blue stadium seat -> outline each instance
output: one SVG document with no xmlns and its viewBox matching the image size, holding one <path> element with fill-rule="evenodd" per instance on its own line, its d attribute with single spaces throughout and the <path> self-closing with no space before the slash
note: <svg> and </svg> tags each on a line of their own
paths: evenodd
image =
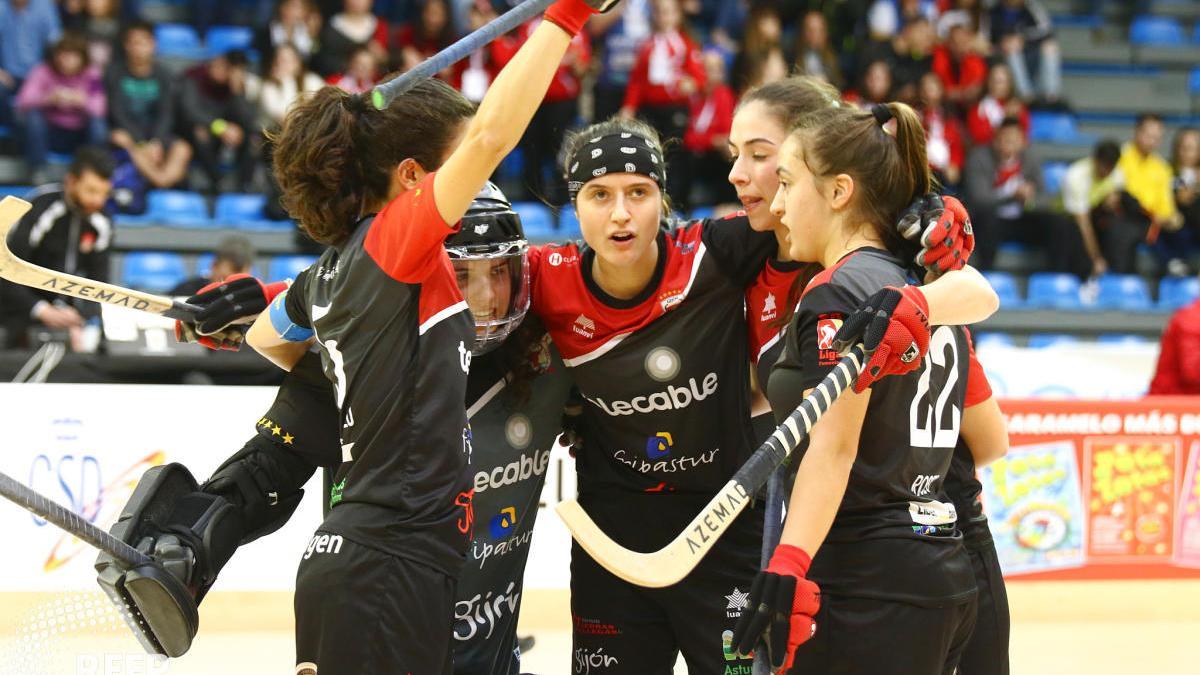
<svg viewBox="0 0 1200 675">
<path fill-rule="evenodd" d="M 218 225 L 253 231 L 291 231 L 295 226 L 291 220 L 271 220 L 265 217 L 264 210 L 266 203 L 266 196 L 261 194 L 244 194 L 230 193 L 221 195 L 216 200 L 214 220 Z"/>
<path fill-rule="evenodd" d="M 582 238 L 578 217 L 575 210 L 572 205 L 568 204 L 561 208 L 559 218 L 559 226 L 557 236 L 560 241 L 578 240 Z"/>
<path fill-rule="evenodd" d="M 205 253 L 198 256 L 195 261 L 195 275 L 208 277 L 211 272 L 215 257 L 214 253 Z"/>
<path fill-rule="evenodd" d="M 1152 307 L 1149 290 L 1144 279 L 1135 275 L 1127 275 L 1107 274 L 1099 278 L 1098 291 L 1096 302 L 1097 308 L 1104 309 L 1127 311 L 1149 311 Z"/>
<path fill-rule="evenodd" d="M 521 148 L 514 148 L 501 162 L 496 171 L 495 176 L 496 180 L 501 181 L 524 181 L 524 156 Z"/>
<path fill-rule="evenodd" d="M 204 57 L 205 51 L 202 46 L 199 34 L 192 25 L 178 23 L 161 23 L 155 26 L 154 32 L 157 44 L 157 55 L 163 57 L 171 57 L 187 59 L 198 59 Z"/>
<path fill-rule="evenodd" d="M 1172 46 L 1184 46 L 1188 41 L 1182 24 L 1174 17 L 1142 15 L 1135 18 L 1130 27 L 1130 43 L 1136 46 L 1151 46 L 1155 47 Z"/>
<path fill-rule="evenodd" d="M 512 206 L 521 219 L 524 230 L 528 238 L 541 240 L 554 239 L 557 235 L 553 214 L 547 206 L 536 202 L 516 202 Z"/>
<path fill-rule="evenodd" d="M 1081 341 L 1075 336 L 1068 334 L 1037 333 L 1029 336 L 1028 347 L 1034 349 L 1041 349 L 1045 348 L 1078 344 Z"/>
<path fill-rule="evenodd" d="M 1130 345 L 1142 345 L 1151 343 L 1151 340 L 1139 335 L 1133 334 L 1108 333 L 1106 334 L 1100 334 L 1097 338 L 1096 343 L 1104 345 L 1115 345 L 1119 346 Z"/>
<path fill-rule="evenodd" d="M 125 253 L 122 263 L 122 285 L 133 288 L 162 293 L 166 292 L 186 277 L 186 270 L 183 257 L 176 253 L 143 251 Z"/>
<path fill-rule="evenodd" d="M 177 190 L 151 190 L 147 196 L 147 210 L 145 216 L 147 220 L 169 227 L 198 228 L 212 227 L 216 225 L 209 216 L 207 203 L 202 195 L 193 192 Z"/>
<path fill-rule="evenodd" d="M 12 128 L 4 125 L 0 125 L 0 138 L 7 138 L 11 137 L 12 133 Z"/>
<path fill-rule="evenodd" d="M 309 255 L 288 255 L 273 257 L 268 265 L 267 280 L 272 281 L 278 281 L 290 278 L 295 278 L 297 274 L 311 266 L 319 258 Z"/>
<path fill-rule="evenodd" d="M 1022 302 L 1015 278 L 1010 273 L 995 271 L 984 272 L 985 277 L 999 297 L 1001 306 L 1006 309 L 1012 309 L 1021 306 Z"/>
<path fill-rule="evenodd" d="M 1194 96 L 1200 96 L 1200 67 L 1196 67 L 1190 73 L 1188 83 L 1190 93 Z"/>
<path fill-rule="evenodd" d="M 205 37 L 205 46 L 210 58 L 222 55 L 234 50 L 251 51 L 254 39 L 254 34 L 251 28 L 244 26 L 212 26 L 207 31 Z"/>
<path fill-rule="evenodd" d="M 0 199 L 6 196 L 13 196 L 23 198 L 33 189 L 31 186 L 19 185 L 0 185 Z"/>
<path fill-rule="evenodd" d="M 1027 302 L 1030 307 L 1049 309 L 1069 310 L 1082 308 L 1080 297 L 1080 284 L 1078 278 L 1073 275 L 1064 273 L 1035 273 L 1030 276 L 1027 297 Z"/>
<path fill-rule="evenodd" d="M 1075 117 L 1070 113 L 1035 111 L 1030 114 L 1030 139 L 1034 141 L 1070 144 L 1070 143 L 1083 144 L 1090 143 L 1094 138 L 1090 135 L 1079 132 L 1076 123 Z"/>
<path fill-rule="evenodd" d="M 973 342 L 976 349 L 982 346 L 993 347 L 1013 347 L 1015 343 L 1011 335 L 1006 333 L 992 332 L 982 332 L 973 336 L 974 338 Z"/>
<path fill-rule="evenodd" d="M 1050 162 L 1043 164 L 1042 169 L 1044 188 L 1047 194 L 1053 196 L 1057 196 L 1061 191 L 1062 183 L 1069 166 L 1067 162 Z"/>
<path fill-rule="evenodd" d="M 1160 281 L 1159 292 L 1159 301 L 1158 305 L 1160 309 L 1172 311 L 1200 299 L 1200 278 L 1192 277 L 1165 277 Z"/>
</svg>

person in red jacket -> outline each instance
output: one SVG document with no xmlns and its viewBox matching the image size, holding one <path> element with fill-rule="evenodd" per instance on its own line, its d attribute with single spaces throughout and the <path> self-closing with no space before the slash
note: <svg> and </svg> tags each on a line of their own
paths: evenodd
<svg viewBox="0 0 1200 675">
<path fill-rule="evenodd" d="M 1028 139 L 1029 123 L 1029 113 L 1027 107 L 1014 93 L 1012 73 L 1006 63 L 995 63 L 988 74 L 986 95 L 969 110 L 967 117 L 967 128 L 973 145 L 986 145 L 991 143 L 997 128 L 1006 117 L 1012 117 L 1018 119 Z"/>
<path fill-rule="evenodd" d="M 926 143 L 928 162 L 941 183 L 955 187 L 960 182 L 965 155 L 962 126 L 958 118 L 947 108 L 941 79 L 935 73 L 926 73 L 921 79 L 919 85 L 920 105 L 919 110 L 926 134 Z"/>
<path fill-rule="evenodd" d="M 689 125 L 684 137 L 684 147 L 687 152 L 687 161 L 675 170 L 687 172 L 688 185 L 701 189 L 700 201 L 692 202 L 690 191 L 672 196 L 686 209 L 695 203 L 712 204 L 736 202 L 736 193 L 726 179 L 729 172 L 729 135 L 738 98 L 727 83 L 726 62 L 720 51 L 707 50 L 703 57 L 707 78 L 705 91 L 692 98 Z"/>
<path fill-rule="evenodd" d="M 1150 384 L 1149 395 L 1200 395 L 1200 301 L 1196 301 L 1176 312 L 1169 322 L 1162 336 L 1161 349 L 1155 374 Z"/>
<path fill-rule="evenodd" d="M 533 197 L 556 205 L 566 203 L 568 199 L 565 181 L 556 169 L 557 158 L 566 132 L 574 125 L 579 115 L 579 96 L 582 89 L 582 79 L 589 69 L 592 57 L 591 42 L 586 32 L 574 36 L 541 105 L 521 141 L 520 146 L 524 154 L 526 178 Z M 540 17 L 528 22 L 508 36 L 493 43 L 491 51 L 492 60 L 496 68 L 502 68 L 525 42 L 541 22 Z"/>
<path fill-rule="evenodd" d="M 623 106 L 620 111 L 621 117 L 628 119 L 638 115 L 656 129 L 665 142 L 682 137 L 687 129 L 690 99 L 695 94 L 704 90 L 706 85 L 706 75 L 699 48 L 686 32 L 680 0 L 655 0 L 653 8 L 654 33 L 641 48 L 631 74 Z M 681 159 L 677 144 L 668 148 L 668 195 L 681 197 L 688 186 L 682 182 L 683 172 L 671 170 L 679 166 Z"/>
<path fill-rule="evenodd" d="M 951 28 L 945 45 L 937 47 L 934 52 L 932 70 L 939 76 L 945 88 L 947 101 L 961 111 L 964 111 L 981 96 L 987 75 L 987 65 L 983 58 L 973 51 L 974 33 L 964 25 L 956 25 Z"/>
</svg>

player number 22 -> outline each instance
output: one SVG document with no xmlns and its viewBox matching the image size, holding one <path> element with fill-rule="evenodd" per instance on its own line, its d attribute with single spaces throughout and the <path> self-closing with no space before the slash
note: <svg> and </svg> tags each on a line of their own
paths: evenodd
<svg viewBox="0 0 1200 675">
<path fill-rule="evenodd" d="M 948 402 L 955 389 L 958 377 L 958 348 L 952 327 L 941 326 L 933 333 L 915 395 L 910 408 L 910 441 L 912 447 L 939 448 L 951 448 L 956 446 L 960 430 L 961 412 L 958 406 Z M 935 364 L 944 375 L 945 381 L 937 390 L 937 401 L 929 401 L 931 380 Z M 950 408 L 947 415 L 947 404 Z"/>
</svg>

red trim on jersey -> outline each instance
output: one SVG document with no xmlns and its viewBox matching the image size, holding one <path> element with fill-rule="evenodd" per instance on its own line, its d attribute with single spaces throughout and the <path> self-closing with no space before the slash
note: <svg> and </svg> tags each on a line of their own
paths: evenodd
<svg viewBox="0 0 1200 675">
<path fill-rule="evenodd" d="M 685 299 L 703 258 L 705 249 L 701 239 L 702 223 L 694 223 L 667 234 L 664 249 L 660 254 L 667 256 L 662 279 L 655 293 L 637 307 L 618 309 L 604 304 L 591 293 L 585 284 L 582 269 L 582 252 L 576 244 L 531 247 L 529 258 L 532 284 L 532 307 L 546 326 L 567 365 L 573 366 L 599 356 L 616 346 L 625 337 L 653 322 Z"/>
<path fill-rule="evenodd" d="M 964 401 L 964 409 L 984 402 L 992 397 L 993 393 L 983 368 L 976 355 L 973 345 L 973 341 L 968 330 L 967 338 L 968 346 L 969 367 L 967 381 L 967 388 Z"/>
<path fill-rule="evenodd" d="M 421 283 L 440 268 L 449 264 L 443 246 L 446 237 L 458 231 L 459 223 L 451 224 L 445 222 L 437 208 L 434 192 L 435 171 L 426 175 L 416 187 L 403 193 L 388 203 L 372 222 L 364 242 L 364 249 L 386 274 L 402 283 Z"/>
<path fill-rule="evenodd" d="M 801 300 L 812 290 L 820 286 L 829 282 L 836 271 L 853 257 L 858 254 L 858 251 L 853 251 L 840 259 L 830 268 L 823 270 L 812 278 L 806 286 L 801 296 Z"/>
<path fill-rule="evenodd" d="M 748 326 L 749 343 L 751 360 L 756 363 L 763 352 L 771 346 L 778 338 L 782 327 L 778 319 L 789 309 L 786 305 L 791 286 L 803 268 L 787 271 L 776 270 L 769 262 L 764 267 L 755 281 L 746 291 L 746 318 Z"/>
</svg>

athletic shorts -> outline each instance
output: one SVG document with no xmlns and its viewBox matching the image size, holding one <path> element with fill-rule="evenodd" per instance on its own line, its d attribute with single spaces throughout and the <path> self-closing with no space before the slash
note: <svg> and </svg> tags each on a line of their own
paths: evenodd
<svg viewBox="0 0 1200 675">
<path fill-rule="evenodd" d="M 1009 658 L 1010 617 L 1006 589 L 996 550 L 990 534 L 972 535 L 969 531 L 964 538 L 967 551 L 971 559 L 978 590 L 978 613 L 974 631 L 964 651 L 959 666 L 959 675 L 1009 675 Z"/>
<path fill-rule="evenodd" d="M 621 580 L 601 567 L 576 544 L 572 549 L 571 601 L 573 624 L 573 647 L 570 672 L 580 675 L 670 675 L 681 651 L 691 675 L 751 675 L 753 659 L 736 658 L 731 647 L 733 630 L 747 603 L 751 584 L 758 571 L 762 531 L 762 509 L 751 509 L 736 521 L 691 574 L 675 586 L 659 589 L 642 588 Z"/>
<path fill-rule="evenodd" d="M 370 673 L 397 675 L 447 675 L 452 672 L 451 639 L 456 580 L 430 567 L 318 530 L 305 552 L 298 571 L 295 599 L 297 675 L 359 675 Z"/>
<path fill-rule="evenodd" d="M 924 607 L 903 602 L 822 594 L 815 636 L 797 649 L 792 675 L 953 675 L 974 627 L 977 600 L 973 594 L 968 601 L 944 607 Z"/>
</svg>

